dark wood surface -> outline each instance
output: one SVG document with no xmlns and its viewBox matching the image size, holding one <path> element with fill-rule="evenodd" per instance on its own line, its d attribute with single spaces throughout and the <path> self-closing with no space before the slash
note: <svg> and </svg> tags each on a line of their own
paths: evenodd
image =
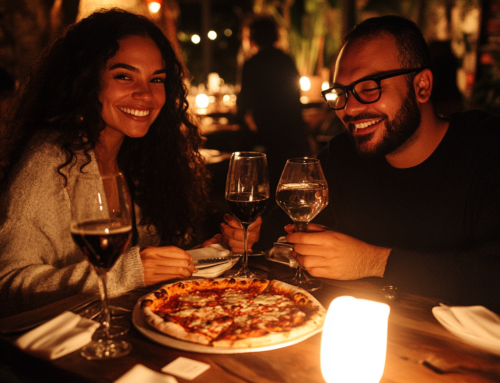
<svg viewBox="0 0 500 383">
<path fill-rule="evenodd" d="M 18 335 L 5 335 L 0 338 L 0 353 L 10 373 L 23 377 L 28 381 L 113 382 L 138 363 L 157 371 L 180 356 L 208 363 L 212 367 L 190 382 L 257 382 L 324 383 L 320 366 L 321 332 L 296 345 L 270 351 L 239 354 L 202 354 L 177 350 L 157 344 L 144 336 L 131 325 L 131 331 L 122 338 L 132 343 L 133 351 L 125 357 L 106 361 L 86 361 L 76 352 L 51 362 L 32 357 L 15 348 L 12 343 Z M 431 310 L 439 301 L 400 292 L 396 300 L 390 303 L 391 309 L 389 320 L 387 358 L 382 383 L 401 382 L 407 383 L 438 382 L 500 382 L 500 357 L 464 343 L 440 325 L 433 316 Z M 345 295 L 385 302 L 380 287 L 370 281 L 351 281 L 343 282 L 323 279 L 323 289 L 312 293 L 327 309 L 334 297 Z M 266 260 L 262 257 L 251 257 L 251 263 L 268 270 L 270 279 L 292 273 L 292 269 Z M 149 288 L 128 293 L 115 299 L 113 303 L 132 309 L 139 298 L 155 288 Z M 180 382 L 189 382 L 181 378 L 176 378 Z"/>
</svg>

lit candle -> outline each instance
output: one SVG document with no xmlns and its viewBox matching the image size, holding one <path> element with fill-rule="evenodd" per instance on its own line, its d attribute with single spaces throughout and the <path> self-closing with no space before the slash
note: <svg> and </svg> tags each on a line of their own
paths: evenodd
<svg viewBox="0 0 500 383">
<path fill-rule="evenodd" d="M 344 296 L 335 299 L 330 305 L 324 324 L 321 347 L 321 368 L 324 379 L 329 383 L 378 383 L 382 377 L 385 365 L 387 342 L 387 333 L 388 319 L 390 308 L 386 304 Z"/>
</svg>

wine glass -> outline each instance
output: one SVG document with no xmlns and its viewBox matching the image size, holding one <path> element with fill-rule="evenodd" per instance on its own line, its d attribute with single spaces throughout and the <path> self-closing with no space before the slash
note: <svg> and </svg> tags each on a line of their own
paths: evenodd
<svg viewBox="0 0 500 383">
<path fill-rule="evenodd" d="M 244 248 L 242 264 L 239 270 L 231 276 L 245 278 L 254 278 L 259 277 L 248 269 L 247 241 L 248 227 L 264 212 L 269 198 L 269 180 L 266 155 L 259 152 L 234 152 L 231 157 L 229 167 L 226 184 L 225 195 L 228 208 L 232 215 L 240 222 L 243 227 L 244 237 Z"/>
<path fill-rule="evenodd" d="M 118 357 L 128 354 L 131 349 L 131 345 L 124 341 L 111 340 L 110 333 L 110 314 L 107 293 L 107 277 L 108 273 L 130 242 L 132 230 L 131 204 L 125 179 L 122 174 L 104 176 L 85 174 L 79 174 L 73 191 L 72 204 L 71 233 L 74 240 L 83 251 L 92 265 L 99 278 L 99 287 L 102 305 L 101 322 L 101 327 L 97 335 L 99 339 L 93 341 L 81 350 L 81 355 L 87 359 L 105 359 Z M 120 329 L 116 330 L 120 333 Z"/>
<path fill-rule="evenodd" d="M 276 200 L 279 206 L 288 214 L 295 224 L 295 232 L 306 232 L 309 222 L 321 211 L 328 205 L 328 186 L 321 167 L 319 160 L 310 158 L 295 158 L 288 160 L 285 166 L 276 191 Z M 306 273 L 298 263 L 297 266 L 297 273 L 293 276 L 281 280 L 292 285 L 300 287 L 307 291 L 313 291 L 318 289 L 322 286 L 320 281 L 309 278 Z"/>
</svg>

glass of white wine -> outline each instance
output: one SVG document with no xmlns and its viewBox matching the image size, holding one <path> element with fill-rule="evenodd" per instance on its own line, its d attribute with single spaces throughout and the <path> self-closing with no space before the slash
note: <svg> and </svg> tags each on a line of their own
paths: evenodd
<svg viewBox="0 0 500 383">
<path fill-rule="evenodd" d="M 295 232 L 306 232 L 309 223 L 321 211 L 328 205 L 328 186 L 321 167 L 320 161 L 312 158 L 294 158 L 288 160 L 285 166 L 276 191 L 276 200 L 279 206 L 288 214 L 295 224 Z M 313 291 L 319 289 L 322 285 L 320 281 L 310 278 L 298 263 L 296 275 L 290 277 L 285 277 L 282 281 L 302 288 L 307 291 Z"/>
</svg>

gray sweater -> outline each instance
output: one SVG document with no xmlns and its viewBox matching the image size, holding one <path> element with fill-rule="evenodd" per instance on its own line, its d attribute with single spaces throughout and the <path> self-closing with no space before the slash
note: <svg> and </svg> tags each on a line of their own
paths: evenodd
<svg viewBox="0 0 500 383">
<path fill-rule="evenodd" d="M 0 296 L 2 317 L 35 308 L 81 292 L 98 292 L 98 278 L 82 251 L 74 242 L 70 233 L 71 205 L 72 190 L 81 164 L 86 162 L 84 156 L 80 154 L 72 167 L 66 167 L 62 170 L 69 179 L 65 187 L 63 178 L 57 171 L 57 167 L 64 162 L 64 156 L 60 148 L 53 143 L 45 142 L 27 152 L 10 178 L 6 190 L 0 198 Z M 143 269 L 139 253 L 140 246 L 149 245 L 157 245 L 157 237 L 139 226 L 139 245 L 128 249 L 109 272 L 108 281 L 108 292 L 111 297 L 144 285 Z M 84 168 L 84 172 L 99 174 L 97 163 L 93 152 L 91 152 L 91 163 Z"/>
</svg>

